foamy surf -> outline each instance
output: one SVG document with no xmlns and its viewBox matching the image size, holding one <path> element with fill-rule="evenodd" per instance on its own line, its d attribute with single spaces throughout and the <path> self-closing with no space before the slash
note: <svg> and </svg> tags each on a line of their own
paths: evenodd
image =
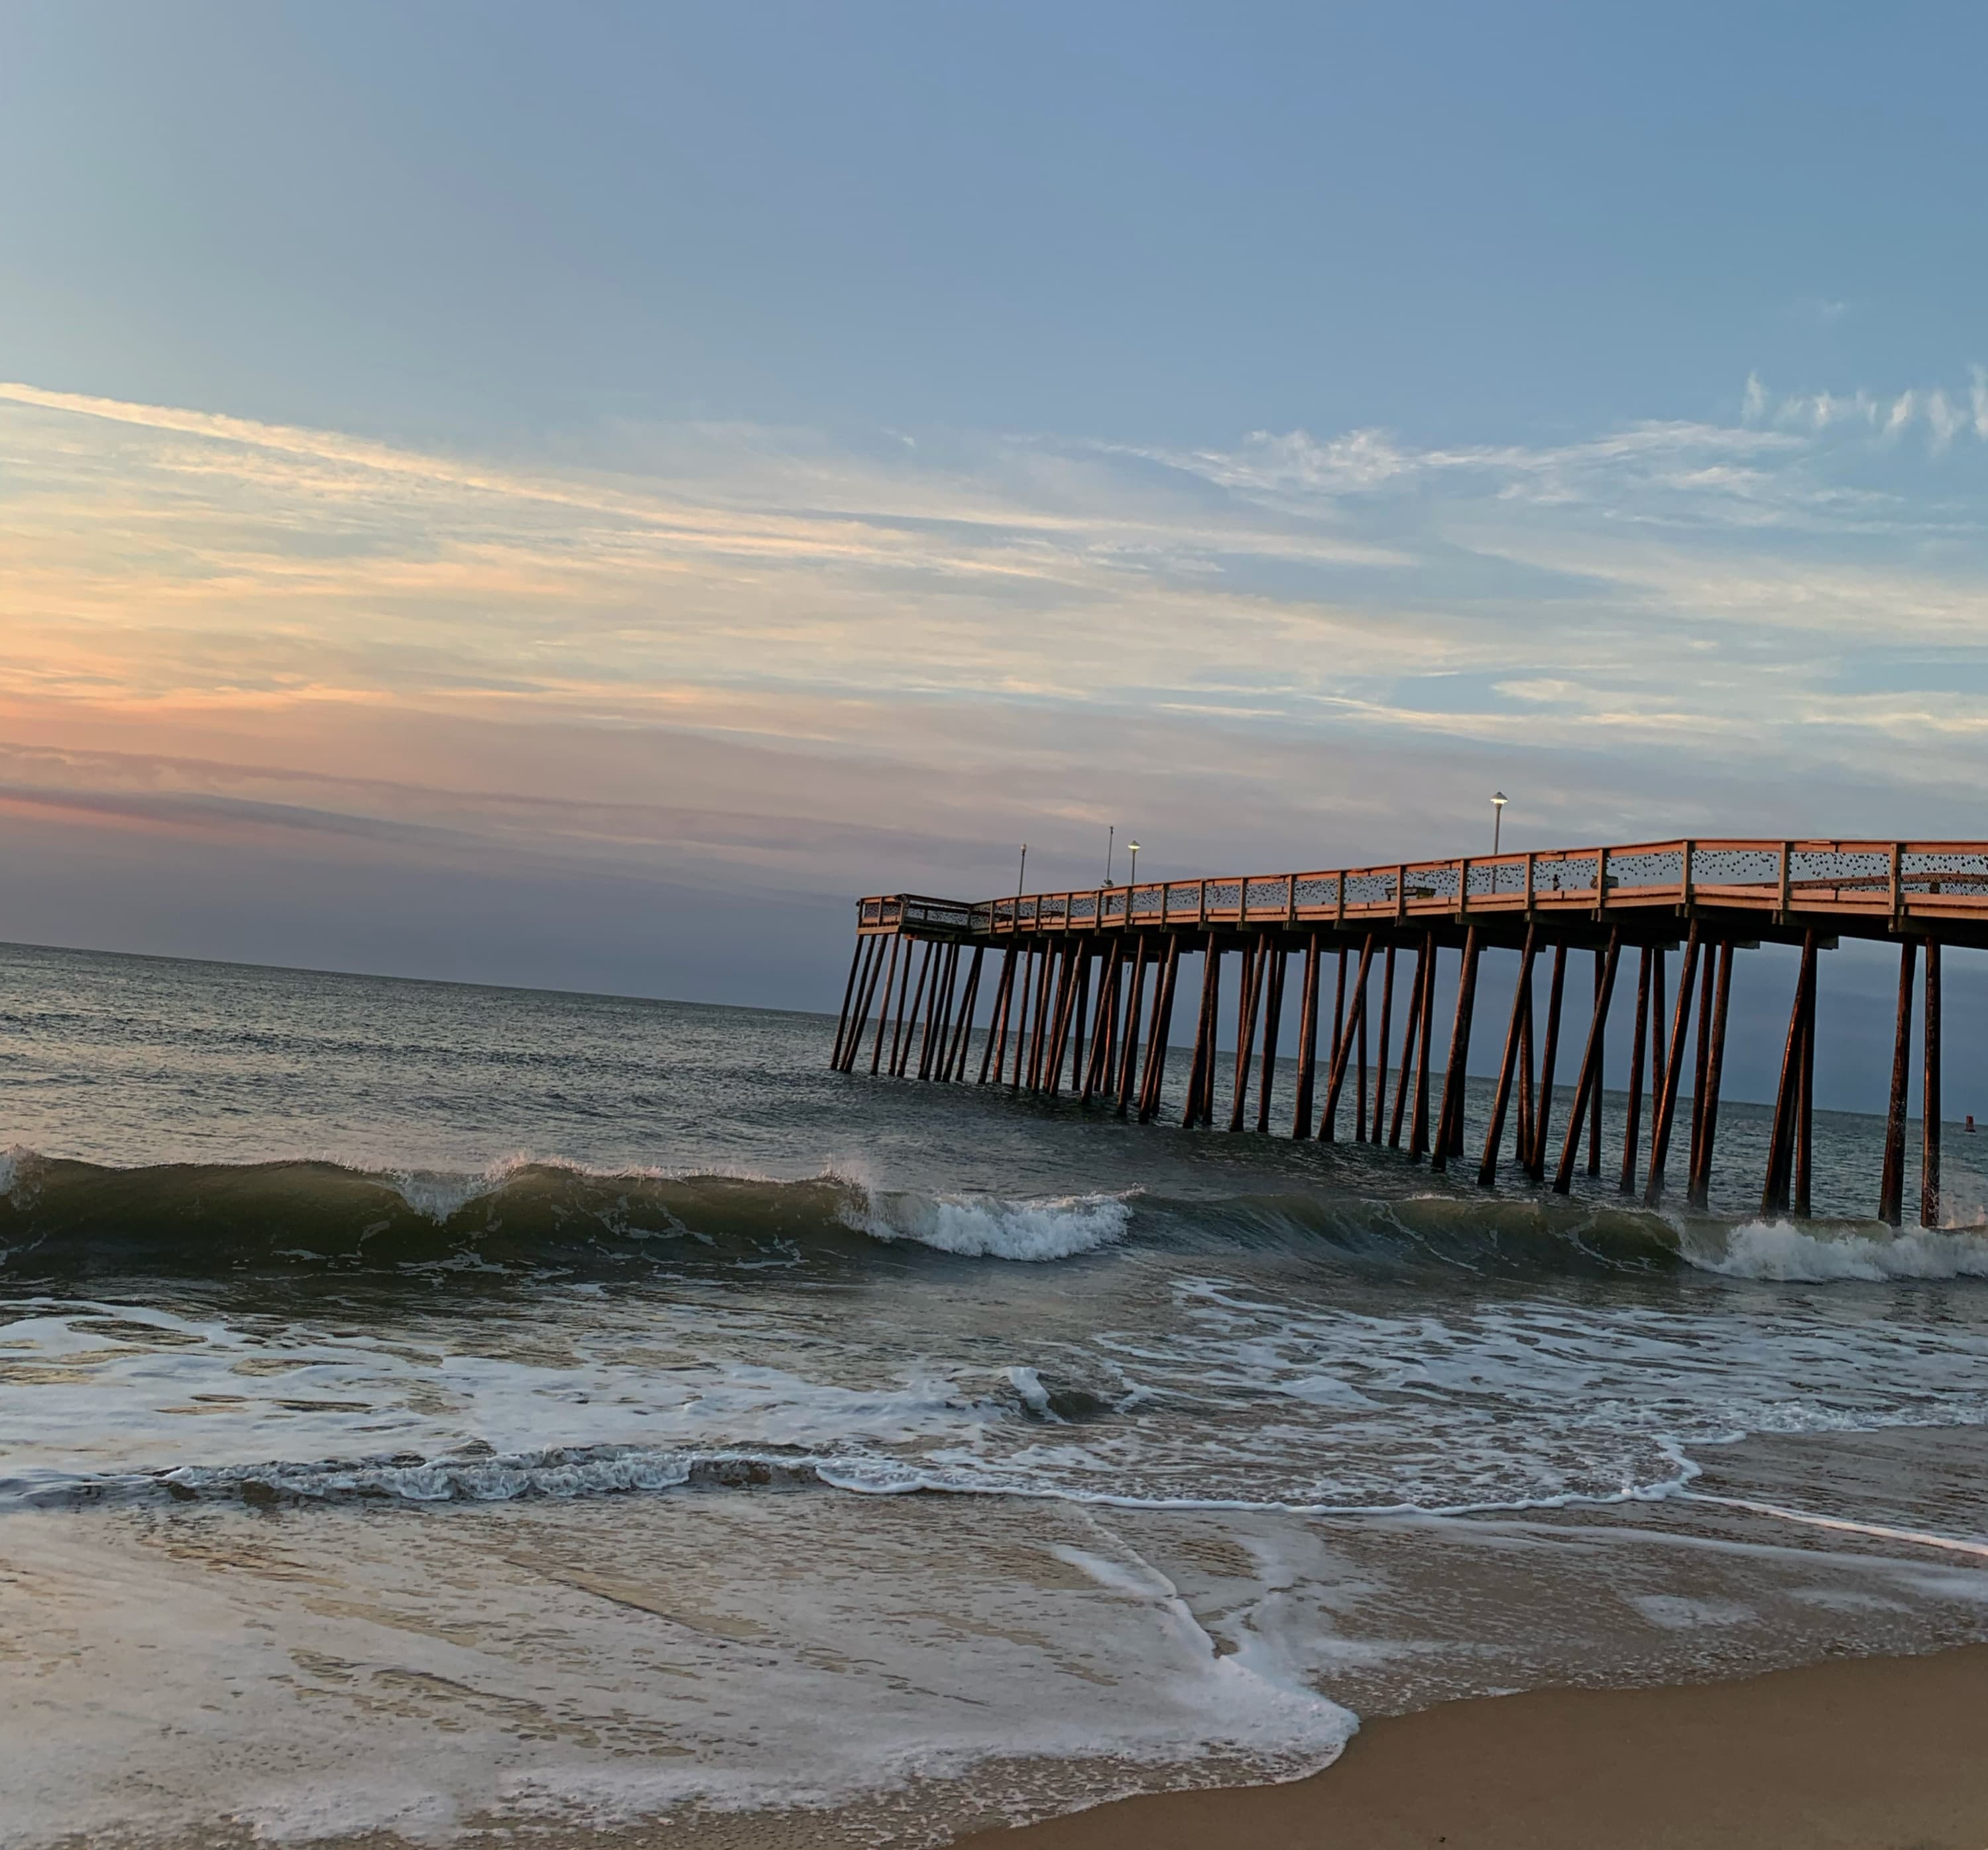
<svg viewBox="0 0 1988 1850">
<path fill-rule="evenodd" d="M 1037 1263 L 1070 1258 L 1117 1243 L 1125 1238 L 1132 1216 L 1129 1202 L 1118 1196 L 1093 1196 L 1034 1199 L 1004 1199 L 874 1191 L 851 1202 L 846 1213 L 847 1225 L 884 1242 L 910 1240 L 955 1256 Z"/>
<path fill-rule="evenodd" d="M 1888 1234 L 1821 1230 L 1789 1223 L 1753 1220 L 1726 1229 L 1712 1246 L 1688 1241 L 1681 1248 L 1689 1263 L 1723 1276 L 1779 1283 L 1885 1282 L 1988 1278 L 1988 1237 L 1978 1232 L 1917 1228 Z"/>
</svg>

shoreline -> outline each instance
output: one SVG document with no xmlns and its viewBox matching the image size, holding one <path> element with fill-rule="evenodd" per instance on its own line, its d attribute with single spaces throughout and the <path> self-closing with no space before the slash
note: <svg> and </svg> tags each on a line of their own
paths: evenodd
<svg viewBox="0 0 1988 1850">
<path fill-rule="evenodd" d="M 1338 1760 L 1322 1772 L 1286 1784 L 1209 1789 L 1131 1797 L 1037 1823 L 956 1838 L 953 1850 L 1192 1850 L 1224 1842 L 1267 1850 L 1415 1850 L 1439 1845 L 1473 1850 L 1982 1850 L 1988 1834 L 1988 1645 L 1973 1643 L 1915 1657 L 1833 1659 L 1736 1680 L 1625 1689 L 1559 1688 L 1459 1699 L 1364 1723 Z"/>
</svg>

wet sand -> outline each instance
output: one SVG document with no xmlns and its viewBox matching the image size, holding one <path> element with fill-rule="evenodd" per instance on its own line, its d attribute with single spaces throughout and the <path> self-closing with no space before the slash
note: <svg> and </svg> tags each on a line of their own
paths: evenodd
<svg viewBox="0 0 1988 1850">
<path fill-rule="evenodd" d="M 1550 1690 L 1456 1702 L 1367 1724 L 1333 1768 L 1287 1785 L 1134 1798 L 1017 1830 L 982 1833 L 961 1841 L 976 1850 L 1198 1850 L 1219 1843 L 1263 1850 L 1982 1850 L 1988 1843 L 1988 1646 L 1973 1645 L 1921 1658 L 1836 1660 L 1734 1682 L 1631 1690 Z"/>
</svg>

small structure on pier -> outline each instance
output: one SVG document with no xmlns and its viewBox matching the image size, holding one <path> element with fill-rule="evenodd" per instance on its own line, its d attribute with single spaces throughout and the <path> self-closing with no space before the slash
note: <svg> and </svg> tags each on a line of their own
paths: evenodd
<svg viewBox="0 0 1988 1850">
<path fill-rule="evenodd" d="M 1464 1157 L 1464 1080 L 1485 949 L 1516 949 L 1521 961 L 1477 1180 L 1491 1185 L 1513 1112 L 1517 1163 L 1534 1182 L 1547 1179 L 1563 996 L 1570 955 L 1591 952 L 1594 1007 L 1551 1183 L 1567 1192 L 1586 1138 L 1586 1172 L 1601 1175 L 1605 1026 L 1625 951 L 1638 959 L 1619 1188 L 1654 1205 L 1663 1198 L 1685 1061 L 1693 1067 L 1686 1199 L 1703 1207 L 1710 1184 L 1734 953 L 1770 940 L 1800 948 L 1760 1203 L 1763 1212 L 1810 1211 L 1817 954 L 1849 935 L 1900 945 L 1897 1020 L 1878 1214 L 1901 1223 L 1914 1000 L 1923 996 L 1922 1223 L 1938 1225 L 1940 1200 L 1940 961 L 1942 946 L 1988 947 L 1988 842 L 1679 840 L 1312 872 L 1152 882 L 965 902 L 908 894 L 864 898 L 832 1058 L 834 1068 L 958 1082 L 970 1065 L 988 951 L 999 952 L 981 1040 L 977 1081 L 1107 1100 L 1144 1122 L 1159 1111 L 1183 955 L 1202 959 L 1182 1121 L 1213 1125 L 1224 963 L 1239 959 L 1227 1128 L 1269 1131 L 1286 982 L 1300 984 L 1291 1136 L 1334 1140 L 1347 1101 L 1356 1139 L 1401 1147 L 1441 1170 Z M 1432 1117 L 1430 1080 L 1438 961 L 1448 952 L 1460 960 L 1442 1092 Z M 1412 960 L 1391 1106 L 1388 1099 L 1398 961 Z M 1543 1021 L 1535 1021 L 1534 969 L 1551 954 Z M 1327 959 L 1337 960 L 1330 1033 L 1321 1038 Z M 1681 950 L 1674 1000 L 1667 1002 L 1668 955 Z M 1370 993 L 1378 971 L 1379 1004 L 1370 1044 Z"/>
</svg>

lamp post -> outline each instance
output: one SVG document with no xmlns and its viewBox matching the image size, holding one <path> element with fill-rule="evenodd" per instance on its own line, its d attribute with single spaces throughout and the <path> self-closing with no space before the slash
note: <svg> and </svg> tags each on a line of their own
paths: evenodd
<svg viewBox="0 0 1988 1850">
<path fill-rule="evenodd" d="M 1490 799 L 1494 811 L 1493 856 L 1499 853 L 1503 810 L 1509 800 L 1505 793 L 1499 790 L 1494 792 Z"/>
<path fill-rule="evenodd" d="M 1107 826 L 1107 851 L 1104 884 L 1107 889 L 1111 884 L 1111 872 L 1114 849 L 1115 844 L 1115 824 Z"/>
<path fill-rule="evenodd" d="M 1136 862 L 1140 845 L 1135 840 L 1128 842 L 1128 850 L 1131 859 L 1131 868 L 1128 877 L 1128 888 L 1136 886 Z"/>
</svg>

